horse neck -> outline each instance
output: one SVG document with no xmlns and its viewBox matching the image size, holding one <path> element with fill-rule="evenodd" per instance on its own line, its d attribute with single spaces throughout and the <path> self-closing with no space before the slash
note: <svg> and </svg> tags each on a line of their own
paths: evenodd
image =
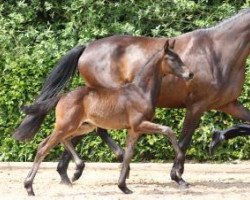
<svg viewBox="0 0 250 200">
<path fill-rule="evenodd" d="M 162 53 L 158 51 L 157 53 L 153 55 L 141 69 L 137 75 L 132 83 L 138 88 L 140 88 L 146 96 L 147 96 L 152 100 L 156 99 L 156 97 L 159 93 L 159 90 L 160 88 L 163 75 L 161 71 Z"/>
<path fill-rule="evenodd" d="M 250 53 L 250 9 L 249 9 L 225 21 L 210 29 L 209 28 L 209 33 L 212 37 L 214 41 L 215 51 L 219 56 L 220 54 L 223 66 L 226 66 L 230 68 L 235 68 L 239 67 L 240 68 L 244 67 L 247 58 Z"/>
</svg>

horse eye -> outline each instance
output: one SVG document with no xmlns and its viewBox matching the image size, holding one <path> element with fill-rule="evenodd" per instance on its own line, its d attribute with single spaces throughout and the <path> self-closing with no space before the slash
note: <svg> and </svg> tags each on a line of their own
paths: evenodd
<svg viewBox="0 0 250 200">
<path fill-rule="evenodd" d="M 166 57 L 167 60 L 174 61 L 176 59 L 172 56 L 168 55 Z"/>
</svg>

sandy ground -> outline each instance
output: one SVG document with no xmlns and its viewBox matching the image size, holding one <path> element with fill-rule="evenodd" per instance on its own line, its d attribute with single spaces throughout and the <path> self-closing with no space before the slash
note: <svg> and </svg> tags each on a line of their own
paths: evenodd
<svg viewBox="0 0 250 200">
<path fill-rule="evenodd" d="M 109 200 L 116 199 L 124 199 L 128 200 L 139 199 L 149 200 L 156 199 L 182 200 L 183 199 L 202 200 L 206 199 L 217 200 L 228 199 L 250 200 L 250 161 L 246 161 L 235 164 L 230 163 L 224 164 L 186 164 L 184 177 L 192 186 L 188 189 L 180 189 L 175 183 L 170 180 L 169 174 L 172 164 L 140 163 L 135 163 L 131 165 L 131 172 L 130 177 L 127 181 L 129 188 L 135 192 L 129 195 L 123 194 L 118 188 L 116 184 L 119 176 L 120 168 L 120 164 L 116 163 L 86 163 L 86 167 L 82 177 L 71 187 L 59 184 L 60 179 L 56 171 L 56 163 L 42 163 L 41 167 L 34 181 L 34 190 L 37 197 L 28 197 L 26 191 L 23 187 L 23 181 L 28 173 L 32 163 L 0 163 L 0 200 L 13 199 L 17 200 L 24 199 L 78 199 L 105 199 Z M 71 162 L 69 174 L 73 174 L 74 166 Z"/>
</svg>

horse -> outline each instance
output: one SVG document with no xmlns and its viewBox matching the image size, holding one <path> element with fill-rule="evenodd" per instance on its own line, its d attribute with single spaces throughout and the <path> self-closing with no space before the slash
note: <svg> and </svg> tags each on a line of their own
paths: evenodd
<svg viewBox="0 0 250 200">
<path fill-rule="evenodd" d="M 209 153 L 212 155 L 214 151 L 215 148 L 220 145 L 223 141 L 235 138 L 241 136 L 250 136 L 250 124 L 239 124 L 224 130 L 219 131 L 219 130 L 214 131 L 212 138 L 212 140 L 209 146 Z"/>
<path fill-rule="evenodd" d="M 187 108 L 182 131 L 179 140 L 179 144 L 185 155 L 192 138 L 192 134 L 199 125 L 200 119 L 205 112 L 213 109 L 224 112 L 242 120 L 250 122 L 250 111 L 240 104 L 237 99 L 241 93 L 245 77 L 245 68 L 246 60 L 250 52 L 250 9 L 246 9 L 232 17 L 219 23 L 212 27 L 200 29 L 174 37 L 175 41 L 174 50 L 195 75 L 194 79 L 188 83 L 177 77 L 170 75 L 165 76 L 162 83 L 159 97 L 157 101 L 157 107 L 168 108 Z M 163 46 L 166 38 L 157 38 L 133 36 L 114 36 L 97 40 L 92 42 L 87 45 L 80 45 L 70 50 L 53 70 L 42 89 L 41 94 L 35 102 L 43 101 L 58 94 L 64 87 L 77 68 L 84 79 L 87 85 L 95 88 L 102 87 L 110 88 L 122 85 L 132 81 L 142 65 L 151 56 L 159 46 Z M 15 132 L 14 137 L 19 140 L 25 140 L 33 137 L 39 128 L 44 118 L 43 114 L 28 114 Z M 71 155 L 64 151 L 61 161 L 58 166 L 58 171 L 61 175 L 62 183 L 71 184 L 66 172 Z M 106 130 L 97 129 L 98 134 L 111 148 L 118 156 L 122 160 L 123 150 L 114 142 L 110 138 Z M 176 163 L 174 163 L 170 175 L 172 180 L 176 181 L 180 186 L 187 187 L 189 185 L 185 180 L 178 178 L 175 172 Z M 74 145 L 80 140 L 80 137 L 74 139 Z M 184 172 L 184 160 L 182 164 L 182 169 Z M 74 181 L 81 176 L 73 177 Z"/>
<path fill-rule="evenodd" d="M 187 80 L 191 79 L 193 75 L 187 68 L 175 52 L 169 48 L 169 41 L 167 40 L 163 49 L 156 52 L 140 70 L 131 83 L 127 83 L 120 87 L 110 88 L 102 88 L 82 87 L 72 91 L 62 97 L 60 95 L 25 108 L 27 112 L 33 113 L 46 112 L 59 100 L 56 106 L 56 118 L 55 127 L 52 133 L 40 143 L 33 166 L 24 183 L 26 189 L 29 195 L 34 195 L 32 184 L 40 164 L 48 152 L 59 143 L 62 143 L 71 154 L 75 162 L 76 166 L 82 166 L 83 162 L 76 153 L 71 142 L 71 138 L 89 133 L 98 127 L 109 129 L 128 129 L 127 141 L 125 154 L 118 184 L 118 186 L 126 195 L 133 192 L 128 189 L 125 181 L 128 170 L 129 164 L 133 155 L 133 150 L 136 142 L 140 135 L 144 133 L 159 133 L 167 136 L 174 148 L 176 155 L 176 162 L 178 163 L 184 158 L 183 154 L 178 145 L 177 139 L 174 133 L 169 127 L 156 124 L 151 121 L 154 115 L 157 97 L 158 97 L 163 76 L 170 73 Z M 178 170 L 176 173 L 181 177 L 181 174 Z"/>
</svg>

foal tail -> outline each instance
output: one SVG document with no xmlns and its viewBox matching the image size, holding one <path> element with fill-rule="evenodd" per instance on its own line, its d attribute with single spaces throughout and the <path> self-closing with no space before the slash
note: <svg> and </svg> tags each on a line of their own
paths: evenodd
<svg viewBox="0 0 250 200">
<path fill-rule="evenodd" d="M 44 83 L 40 94 L 32 105 L 26 106 L 23 107 L 23 110 L 27 115 L 19 126 L 14 132 L 13 137 L 18 140 L 25 140 L 32 139 L 39 129 L 48 112 L 56 105 L 60 97 L 59 92 L 64 89 L 66 85 L 69 80 L 74 74 L 76 70 L 79 58 L 87 46 L 82 45 L 76 47 L 72 49 L 63 56 L 57 65 L 52 71 Z"/>
</svg>

